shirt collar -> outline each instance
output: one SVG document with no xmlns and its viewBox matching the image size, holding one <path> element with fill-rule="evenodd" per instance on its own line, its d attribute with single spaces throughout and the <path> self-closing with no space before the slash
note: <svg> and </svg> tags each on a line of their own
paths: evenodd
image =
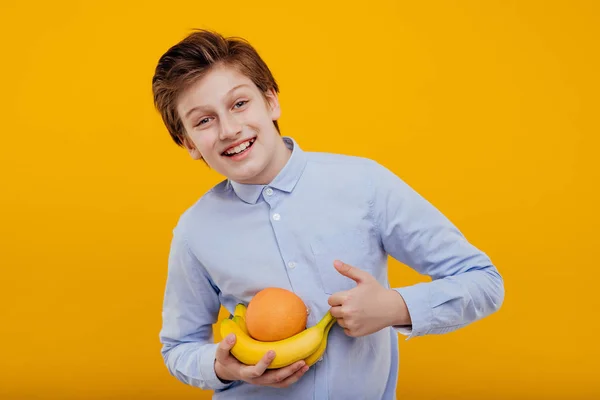
<svg viewBox="0 0 600 400">
<path fill-rule="evenodd" d="M 292 154 L 286 164 L 270 184 L 266 185 L 242 184 L 231 180 L 227 180 L 238 197 L 246 203 L 255 204 L 258 200 L 262 191 L 266 186 L 286 192 L 291 192 L 299 180 L 306 165 L 307 160 L 306 153 L 300 147 L 294 139 L 290 137 L 281 137 L 288 149 L 292 150 Z"/>
</svg>

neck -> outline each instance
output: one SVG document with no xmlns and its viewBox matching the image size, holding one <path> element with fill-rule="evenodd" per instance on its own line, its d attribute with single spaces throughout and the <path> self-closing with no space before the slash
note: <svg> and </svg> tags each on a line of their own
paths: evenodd
<svg viewBox="0 0 600 400">
<path fill-rule="evenodd" d="M 275 156 L 272 161 L 272 165 L 268 168 L 267 175 L 264 180 L 265 182 L 261 184 L 267 184 L 273 181 L 285 166 L 291 156 L 292 152 L 285 144 L 282 137 L 278 142 Z"/>
<path fill-rule="evenodd" d="M 269 164 L 263 172 L 253 184 L 260 185 L 265 185 L 271 183 L 275 178 L 281 171 L 285 166 L 291 156 L 292 152 L 286 145 L 281 136 L 275 151 L 275 155 Z"/>
</svg>

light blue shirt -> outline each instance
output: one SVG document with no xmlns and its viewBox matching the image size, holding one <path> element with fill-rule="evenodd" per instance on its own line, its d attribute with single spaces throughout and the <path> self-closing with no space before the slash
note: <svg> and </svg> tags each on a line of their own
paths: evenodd
<svg viewBox="0 0 600 400">
<path fill-rule="evenodd" d="M 225 180 L 214 187 L 183 213 L 174 230 L 165 293 L 160 336 L 163 357 L 169 372 L 182 382 L 199 388 L 215 390 L 214 399 L 267 399 L 283 398 L 287 400 L 328 399 L 351 400 L 395 399 L 399 359 L 398 332 L 411 337 L 450 332 L 491 314 L 499 308 L 504 298 L 503 280 L 486 254 L 470 244 L 454 225 L 429 203 L 392 172 L 372 160 L 351 156 L 303 151 L 293 139 L 284 136 L 285 144 L 292 150 L 291 159 L 269 185 L 247 185 Z M 371 273 L 384 287 L 389 288 L 387 264 L 388 255 L 430 277 L 431 281 L 395 289 L 403 296 L 412 319 L 411 329 L 391 327 L 363 337 L 348 337 L 336 323 L 330 333 L 326 354 L 298 382 L 284 389 L 251 385 L 244 382 L 222 383 L 214 373 L 215 345 L 212 330 L 222 304 L 231 314 L 238 303 L 248 303 L 256 292 L 266 287 L 281 287 L 295 292 L 309 308 L 307 327 L 316 324 L 329 309 L 328 298 L 331 294 L 352 288 L 357 283 L 334 270 L 333 261 L 337 259 Z"/>
</svg>

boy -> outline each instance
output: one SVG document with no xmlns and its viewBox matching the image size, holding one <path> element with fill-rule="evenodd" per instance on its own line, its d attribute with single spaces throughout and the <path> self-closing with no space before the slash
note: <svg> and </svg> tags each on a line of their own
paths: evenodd
<svg viewBox="0 0 600 400">
<path fill-rule="evenodd" d="M 487 256 L 470 244 L 445 217 L 394 174 L 377 163 L 364 158 L 325 153 L 304 152 L 292 138 L 280 136 L 278 122 L 281 112 L 278 100 L 278 86 L 269 69 L 251 45 L 241 39 L 225 38 L 214 32 L 196 31 L 166 52 L 159 60 L 153 80 L 154 101 L 172 138 L 192 155 L 226 177 L 183 213 L 173 232 L 163 310 L 163 324 L 160 334 L 163 357 L 170 373 L 186 384 L 213 390 L 215 399 L 379 399 L 394 399 L 398 372 L 398 332 L 410 337 L 450 332 L 491 314 L 499 308 L 504 298 L 503 280 Z M 308 326 L 315 325 L 329 309 L 338 322 L 330 332 L 327 350 L 321 361 L 308 368 L 303 361 L 277 370 L 266 370 L 274 355 L 269 353 L 256 365 L 242 365 L 230 353 L 236 337 L 226 337 L 218 344 L 213 343 L 212 330 L 221 305 L 232 313 L 237 302 L 248 303 L 255 293 L 266 287 L 281 287 L 297 293 L 307 305 Z M 431 277 L 433 281 L 402 288 L 389 288 L 387 274 L 388 255 Z"/>
</svg>

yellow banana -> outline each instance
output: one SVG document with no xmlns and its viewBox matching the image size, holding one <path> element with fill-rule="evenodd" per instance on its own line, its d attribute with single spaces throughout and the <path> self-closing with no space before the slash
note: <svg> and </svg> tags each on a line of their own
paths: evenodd
<svg viewBox="0 0 600 400">
<path fill-rule="evenodd" d="M 336 321 L 333 317 L 325 329 L 321 342 L 317 350 L 307 357 L 305 360 L 306 365 L 311 366 L 315 364 L 322 356 L 325 352 L 327 345 L 328 335 L 331 328 Z M 245 321 L 246 310 L 246 306 L 240 302 L 235 308 L 232 320 L 236 323 L 245 334 L 248 334 L 248 332 Z"/>
<path fill-rule="evenodd" d="M 334 317 L 328 324 L 326 328 L 321 342 L 317 350 L 306 358 L 305 357 L 305 362 L 307 366 L 311 366 L 317 362 L 322 356 L 325 352 L 327 345 L 328 335 L 330 330 L 336 321 Z"/>
<path fill-rule="evenodd" d="M 245 320 L 246 313 L 247 307 L 242 303 L 238 303 L 235 308 L 234 311 L 234 316 L 239 316 L 243 319 Z"/>
<path fill-rule="evenodd" d="M 249 335 L 245 320 L 246 310 L 247 309 L 245 305 L 241 303 L 240 303 L 236 305 L 233 316 L 232 320 L 241 328 L 244 333 Z"/>
<path fill-rule="evenodd" d="M 236 342 L 230 352 L 241 362 L 248 365 L 256 365 L 264 356 L 270 350 L 275 351 L 275 357 L 267 369 L 274 369 L 284 367 L 298 361 L 306 358 L 316 351 L 320 346 L 327 327 L 334 318 L 328 311 L 324 316 L 319 323 L 289 338 L 278 341 L 268 342 L 257 341 L 244 332 L 242 328 L 232 319 L 227 318 L 222 320 L 220 326 L 220 334 L 224 338 L 233 332 L 236 336 Z M 238 324 L 240 318 L 236 318 Z"/>
<path fill-rule="evenodd" d="M 241 316 L 237 315 L 233 317 L 232 320 L 246 335 L 250 335 L 249 334 L 245 321 Z"/>
</svg>

